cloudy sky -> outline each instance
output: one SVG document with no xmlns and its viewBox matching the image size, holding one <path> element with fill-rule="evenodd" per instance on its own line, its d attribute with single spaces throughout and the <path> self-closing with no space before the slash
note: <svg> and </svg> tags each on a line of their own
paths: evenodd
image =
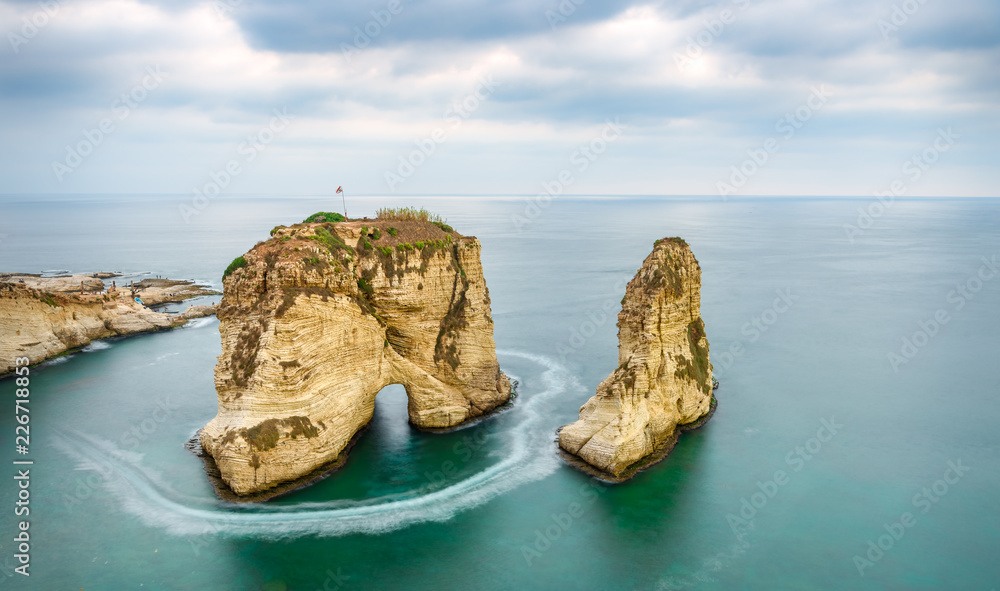
<svg viewBox="0 0 1000 591">
<path fill-rule="evenodd" d="M 364 2 L 249 0 L 186 1 L 120 0 L 9 1 L 0 2 L 0 18 L 6 38 L 0 61 L 3 142 L 0 151 L 0 193 L 124 193 L 327 194 L 341 184 L 353 194 L 535 194 L 545 190 L 570 194 L 721 195 L 868 195 L 893 190 L 904 195 L 997 196 L 1000 171 L 1000 4 L 994 0 L 685 0 L 658 3 L 593 0 L 391 0 Z"/>
</svg>

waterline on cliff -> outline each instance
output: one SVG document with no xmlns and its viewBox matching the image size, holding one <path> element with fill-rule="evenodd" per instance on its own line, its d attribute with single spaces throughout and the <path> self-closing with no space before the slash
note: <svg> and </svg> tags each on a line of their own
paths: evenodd
<svg viewBox="0 0 1000 591">
<path fill-rule="evenodd" d="M 162 528 L 173 534 L 187 536 L 203 534 L 279 538 L 307 535 L 336 536 L 358 533 L 378 534 L 429 521 L 447 521 L 459 513 L 479 506 L 524 484 L 542 479 L 557 470 L 561 464 L 552 450 L 551 432 L 555 425 L 545 422 L 552 401 L 569 388 L 581 388 L 575 378 L 559 363 L 549 358 L 521 351 L 498 351 L 499 356 L 517 357 L 538 364 L 544 389 L 536 394 L 524 393 L 509 413 L 520 418 L 520 422 L 506 434 L 506 455 L 501 461 L 469 477 L 438 490 L 429 487 L 370 499 L 305 503 L 281 506 L 261 504 L 235 506 L 208 499 L 190 497 L 177 492 L 154 471 L 143 465 L 141 454 L 121 450 L 113 443 L 82 432 L 66 432 L 59 436 L 58 446 L 62 452 L 75 459 L 80 469 L 98 472 L 105 479 L 104 486 L 118 498 L 124 510 L 138 517 L 148 525 Z"/>
</svg>

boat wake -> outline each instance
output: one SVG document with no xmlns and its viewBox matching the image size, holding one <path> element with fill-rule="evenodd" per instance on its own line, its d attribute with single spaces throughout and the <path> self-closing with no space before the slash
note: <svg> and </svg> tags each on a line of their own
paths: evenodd
<svg viewBox="0 0 1000 591">
<path fill-rule="evenodd" d="M 175 535 L 283 538 L 307 535 L 336 536 L 360 533 L 378 534 L 425 522 L 442 522 L 525 484 L 545 478 L 562 465 L 552 449 L 552 434 L 556 426 L 551 421 L 553 404 L 564 391 L 582 388 L 562 365 L 548 358 L 519 351 L 497 351 L 500 357 L 516 357 L 538 365 L 543 390 L 536 393 L 522 393 L 514 407 L 506 414 L 518 420 L 513 428 L 499 435 L 504 438 L 501 460 L 473 475 L 442 488 L 429 485 L 415 490 L 369 499 L 303 503 L 288 505 L 251 504 L 233 505 L 212 499 L 184 495 L 175 490 L 155 472 L 142 464 L 143 455 L 121 450 L 112 442 L 76 431 L 62 432 L 56 439 L 57 447 L 76 461 L 79 469 L 99 472 L 104 479 L 104 485 L 117 499 L 125 511 L 138 517 L 147 525 L 162 528 Z"/>
</svg>

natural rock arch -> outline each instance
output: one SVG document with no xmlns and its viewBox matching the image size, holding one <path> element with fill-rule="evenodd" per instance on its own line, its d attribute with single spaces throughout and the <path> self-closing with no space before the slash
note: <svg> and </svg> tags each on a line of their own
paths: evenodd
<svg viewBox="0 0 1000 591">
<path fill-rule="evenodd" d="M 496 359 L 489 296 L 482 273 L 479 241 L 428 223 L 367 221 L 300 225 L 275 230 L 272 238 L 243 255 L 246 263 L 226 278 L 224 296 L 218 314 L 223 347 L 215 373 L 220 412 L 200 433 L 202 448 L 214 458 L 224 482 L 238 495 L 256 493 L 304 476 L 336 461 L 373 416 L 375 396 L 389 384 L 402 384 L 407 392 L 409 421 L 423 429 L 449 428 L 488 412 L 509 400 L 510 386 Z"/>
</svg>

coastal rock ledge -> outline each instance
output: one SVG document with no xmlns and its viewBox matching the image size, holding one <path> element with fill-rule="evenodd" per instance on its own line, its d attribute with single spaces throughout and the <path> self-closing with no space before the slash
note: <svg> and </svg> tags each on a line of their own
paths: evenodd
<svg viewBox="0 0 1000 591">
<path fill-rule="evenodd" d="M 201 449 L 212 457 L 231 500 L 258 500 L 290 489 L 343 462 L 351 445 L 373 416 L 375 396 L 388 384 L 401 384 L 407 389 L 409 422 L 421 429 L 448 429 L 493 410 L 510 399 L 510 384 L 496 358 L 490 302 L 480 260 L 481 245 L 476 238 L 462 236 L 445 223 L 397 219 L 365 220 L 300 224 L 274 227 L 270 238 L 234 261 L 224 279 L 224 294 L 218 312 L 223 349 L 214 372 L 219 414 L 200 431 Z"/>
<path fill-rule="evenodd" d="M 579 420 L 560 429 L 558 441 L 564 457 L 574 466 L 606 480 L 620 482 L 633 476 L 640 470 L 664 458 L 675 444 L 680 431 L 700 426 L 714 410 L 715 402 L 712 393 L 712 367 L 709 360 L 709 347 L 700 313 L 700 266 L 686 243 L 681 238 L 667 238 L 657 241 L 653 250 L 627 287 L 618 318 L 619 336 L 618 368 L 598 386 L 596 394 L 580 408 Z"/>
<path fill-rule="evenodd" d="M 191 305 L 183 313 L 175 314 L 153 311 L 147 307 L 169 302 L 178 302 L 199 296 L 217 294 L 212 290 L 189 281 L 147 279 L 132 286 L 134 292 L 124 287 L 105 290 L 103 282 L 93 274 L 56 277 L 40 277 L 36 275 L 0 273 L 0 376 L 13 372 L 18 365 L 17 359 L 26 358 L 33 365 L 84 346 L 95 340 L 127 336 L 169 329 L 184 325 L 191 319 L 215 314 L 215 306 Z M 140 304 L 132 298 L 138 294 L 146 305 Z"/>
</svg>

